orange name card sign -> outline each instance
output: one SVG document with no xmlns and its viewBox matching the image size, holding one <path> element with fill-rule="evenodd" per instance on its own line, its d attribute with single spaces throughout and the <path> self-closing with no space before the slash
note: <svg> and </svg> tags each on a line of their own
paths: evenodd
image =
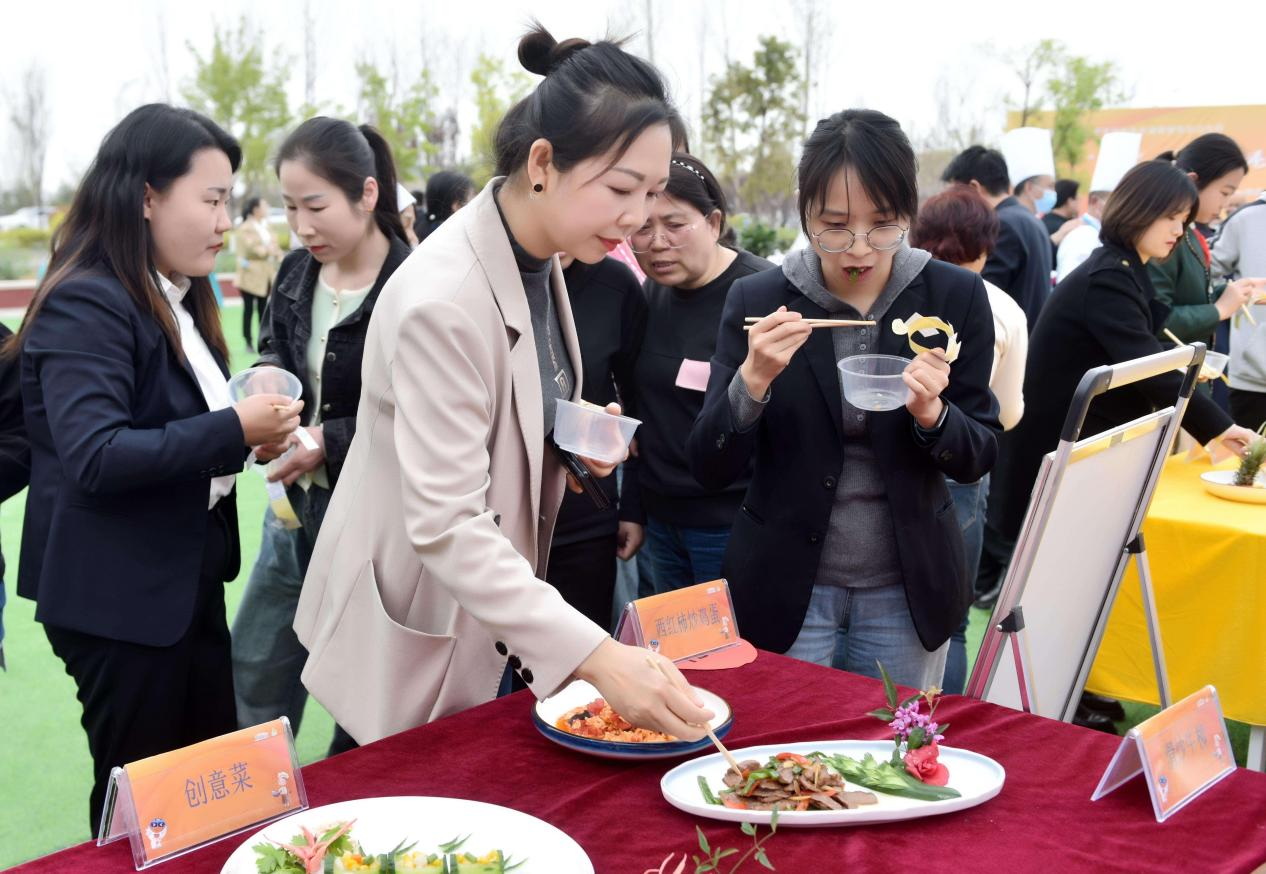
<svg viewBox="0 0 1266 874">
<path fill-rule="evenodd" d="M 721 579 L 635 600 L 629 603 L 621 617 L 616 634 L 618 640 L 654 650 L 677 662 L 733 646 L 740 642 L 728 581 Z"/>
<path fill-rule="evenodd" d="M 114 768 L 103 813 L 98 846 L 126 837 L 130 840 L 135 866 L 139 870 L 274 819 L 308 807 L 288 720 L 284 718 L 220 736 L 180 749 Z"/>
<path fill-rule="evenodd" d="M 1128 731 L 1091 799 L 1098 800 L 1141 772 L 1145 775 L 1157 822 L 1161 822 L 1235 770 L 1234 759 L 1216 691 L 1213 686 L 1206 686 Z"/>
</svg>

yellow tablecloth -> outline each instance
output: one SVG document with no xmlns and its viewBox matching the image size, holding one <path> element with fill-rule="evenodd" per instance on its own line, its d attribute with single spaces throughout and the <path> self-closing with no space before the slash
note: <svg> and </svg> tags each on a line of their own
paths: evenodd
<svg viewBox="0 0 1266 874">
<path fill-rule="evenodd" d="M 1213 469 L 1208 462 L 1189 462 L 1181 454 L 1167 461 L 1143 530 L 1156 599 L 1172 697 L 1176 701 L 1206 684 L 1216 686 L 1226 716 L 1255 725 L 1266 725 L 1266 506 L 1234 502 L 1210 496 L 1201 485 L 1200 474 Z M 1137 575 L 1132 561 L 1120 587 L 1087 687 L 1095 692 L 1123 699 L 1160 703 Z"/>
</svg>

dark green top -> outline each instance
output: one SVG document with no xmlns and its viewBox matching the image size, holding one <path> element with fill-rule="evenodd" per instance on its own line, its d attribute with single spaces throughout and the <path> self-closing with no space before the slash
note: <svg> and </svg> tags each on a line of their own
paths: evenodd
<svg viewBox="0 0 1266 874">
<path fill-rule="evenodd" d="M 1156 292 L 1156 299 L 1172 309 L 1164 325 L 1184 342 L 1205 342 L 1211 345 L 1211 338 L 1221 318 L 1213 302 L 1221 292 L 1224 282 L 1213 287 L 1200 240 L 1194 227 L 1189 227 L 1183 239 L 1178 242 L 1173 253 L 1162 261 L 1153 259 L 1148 262 L 1147 269 Z"/>
</svg>

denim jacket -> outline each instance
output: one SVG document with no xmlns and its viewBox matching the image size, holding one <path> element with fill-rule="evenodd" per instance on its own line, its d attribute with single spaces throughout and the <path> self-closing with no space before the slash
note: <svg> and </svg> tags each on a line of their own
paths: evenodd
<svg viewBox="0 0 1266 874">
<path fill-rule="evenodd" d="M 367 330 L 374 305 L 387 280 L 412 251 L 405 242 L 393 238 L 387 257 L 370 292 L 360 306 L 330 330 L 321 377 L 320 419 L 325 439 L 326 467 L 331 487 L 335 484 L 354 435 L 361 388 L 361 366 Z M 307 371 L 307 348 L 311 335 L 312 301 L 321 264 L 305 250 L 296 250 L 284 259 L 277 275 L 259 340 L 259 358 L 255 364 L 277 366 L 297 375 L 303 384 L 303 398 L 312 399 L 314 395 Z M 318 411 L 315 407 L 306 407 L 302 415 L 305 426 L 313 422 Z"/>
</svg>

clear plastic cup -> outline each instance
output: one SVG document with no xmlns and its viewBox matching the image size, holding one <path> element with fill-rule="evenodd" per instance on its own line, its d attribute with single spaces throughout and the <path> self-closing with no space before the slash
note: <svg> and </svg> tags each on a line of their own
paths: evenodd
<svg viewBox="0 0 1266 874">
<path fill-rule="evenodd" d="M 259 366 L 246 369 L 232 376 L 228 384 L 230 395 L 234 402 L 238 402 L 248 397 L 260 394 L 277 394 L 288 398 L 293 402 L 302 395 L 302 383 L 298 376 L 286 370 L 271 366 Z M 302 426 L 296 429 L 295 435 L 303 446 L 310 451 L 316 450 L 318 445 Z M 255 462 L 255 455 L 253 450 L 248 457 L 246 467 L 251 468 Z M 282 458 L 288 457 L 290 450 Z"/>
<path fill-rule="evenodd" d="M 838 363 L 844 395 L 850 404 L 859 409 L 871 411 L 887 411 L 902 408 L 907 402 L 911 393 L 901 377 L 910 363 L 909 359 L 890 355 L 868 354 L 847 357 Z"/>
<path fill-rule="evenodd" d="M 572 452 L 579 456 L 611 464 L 620 463 L 625 459 L 630 442 L 641 421 L 630 417 L 609 414 L 600 408 L 573 403 L 561 399 L 557 401 L 554 430 L 554 441 L 561 448 Z"/>
<path fill-rule="evenodd" d="M 1225 354 L 1212 351 L 1207 351 L 1204 359 L 1199 377 L 1203 380 L 1211 380 L 1220 378 L 1224 372 L 1230 357 Z"/>
<path fill-rule="evenodd" d="M 302 384 L 298 376 L 286 370 L 270 366 L 251 367 L 233 375 L 229 381 L 229 389 L 232 399 L 236 402 L 257 394 L 276 394 L 286 396 L 292 401 L 296 400 L 302 395 Z"/>
</svg>

